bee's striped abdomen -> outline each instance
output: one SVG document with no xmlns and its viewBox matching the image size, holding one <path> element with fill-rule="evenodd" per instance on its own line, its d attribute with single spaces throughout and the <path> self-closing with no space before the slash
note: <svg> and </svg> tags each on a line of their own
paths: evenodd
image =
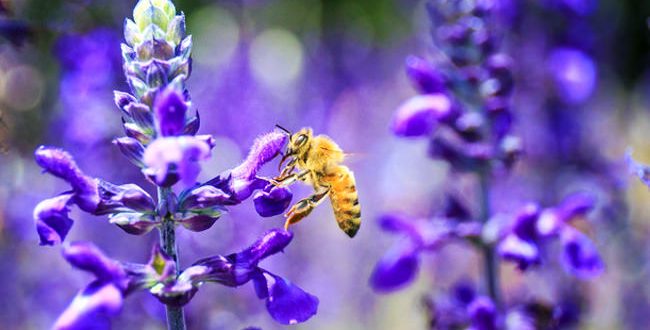
<svg viewBox="0 0 650 330">
<path fill-rule="evenodd" d="M 337 166 L 335 170 L 323 177 L 323 181 L 330 185 L 330 198 L 335 217 L 339 227 L 350 237 L 354 237 L 359 229 L 361 221 L 361 211 L 359 203 L 355 180 L 352 172 L 345 166 Z"/>
</svg>

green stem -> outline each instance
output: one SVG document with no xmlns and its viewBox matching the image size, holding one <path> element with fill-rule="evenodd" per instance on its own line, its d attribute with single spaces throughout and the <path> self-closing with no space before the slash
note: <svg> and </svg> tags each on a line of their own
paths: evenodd
<svg viewBox="0 0 650 330">
<path fill-rule="evenodd" d="M 490 297 L 494 302 L 496 306 L 499 306 L 501 301 L 500 292 L 498 261 L 495 252 L 493 243 L 485 243 L 482 248 L 484 263 L 484 279 L 487 290 Z M 484 170 L 479 172 L 481 207 L 481 215 L 480 219 L 485 223 L 488 221 L 491 213 L 490 206 L 490 200 L 489 196 L 490 192 L 489 179 L 490 171 Z"/>
<path fill-rule="evenodd" d="M 169 213 L 167 209 L 168 201 L 172 193 L 170 188 L 162 188 L 158 187 L 158 199 L 159 215 L 161 218 L 162 223 L 159 228 L 160 242 L 163 251 L 173 259 L 177 266 L 176 268 L 177 276 L 180 270 L 179 259 L 176 245 L 175 234 L 175 225 L 173 215 Z M 170 330 L 186 330 L 183 308 L 166 305 L 167 328 Z"/>
</svg>

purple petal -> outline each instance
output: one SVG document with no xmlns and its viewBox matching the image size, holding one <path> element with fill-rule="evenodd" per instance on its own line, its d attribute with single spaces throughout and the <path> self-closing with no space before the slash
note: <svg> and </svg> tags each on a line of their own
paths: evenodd
<svg viewBox="0 0 650 330">
<path fill-rule="evenodd" d="M 113 140 L 112 143 L 117 146 L 122 154 L 130 161 L 137 166 L 142 167 L 142 157 L 145 149 L 143 145 L 137 139 L 130 137 L 121 137 Z"/>
<path fill-rule="evenodd" d="M 255 141 L 245 161 L 237 167 L 231 171 L 232 176 L 236 178 L 247 179 L 253 179 L 262 166 L 277 156 L 284 146 L 289 136 L 285 133 L 276 130 L 258 137 Z"/>
<path fill-rule="evenodd" d="M 562 218 L 564 222 L 571 220 L 571 218 L 578 216 L 583 215 L 591 210 L 595 206 L 596 200 L 591 194 L 583 192 L 579 192 L 570 195 L 564 199 L 558 207 L 558 209 Z"/>
<path fill-rule="evenodd" d="M 34 208 L 34 217 L 38 234 L 40 238 L 40 245 L 52 245 L 60 243 L 64 240 L 74 222 L 68 216 L 70 210 L 68 205 L 73 194 L 64 194 L 59 196 L 42 201 Z"/>
<path fill-rule="evenodd" d="M 250 280 L 252 272 L 254 272 L 256 268 L 248 264 L 235 266 L 232 260 L 221 255 L 217 255 L 199 260 L 192 265 L 192 267 L 206 267 L 204 268 L 195 268 L 201 270 L 200 275 L 195 278 L 196 282 L 207 281 L 216 282 L 226 286 L 235 287 L 244 284 Z"/>
<path fill-rule="evenodd" d="M 148 167 L 143 169 L 143 173 L 151 178 L 160 186 L 171 186 L 180 180 L 186 187 L 193 185 L 200 171 L 199 161 L 207 160 L 210 156 L 210 148 L 205 142 L 190 136 L 180 136 L 178 137 L 167 137 L 157 139 L 150 144 L 145 151 L 144 156 L 144 164 Z"/>
<path fill-rule="evenodd" d="M 223 205 L 227 203 L 230 196 L 220 189 L 209 185 L 204 185 L 192 190 L 188 195 L 184 197 L 179 208 L 184 210 L 208 208 L 217 205 Z"/>
<path fill-rule="evenodd" d="M 497 250 L 500 256 L 504 259 L 516 262 L 519 269 L 524 270 L 533 265 L 539 264 L 540 260 L 540 253 L 538 245 L 534 241 L 525 240 L 514 234 L 508 234 L 498 245 Z"/>
<path fill-rule="evenodd" d="M 599 276 L 604 270 L 604 264 L 596 248 L 592 242 L 587 236 L 576 230 L 567 226 L 562 231 L 560 236 L 563 246 L 563 250 L 562 259 L 564 267 L 568 272 L 580 278 L 589 279 Z"/>
<path fill-rule="evenodd" d="M 408 235 L 411 240 L 419 243 L 423 242 L 423 238 L 417 224 L 418 219 L 413 218 L 403 214 L 394 213 L 390 213 L 382 216 L 379 218 L 379 222 L 382 229 L 386 231 L 398 233 L 400 232 Z"/>
<path fill-rule="evenodd" d="M 121 212 L 110 215 L 110 223 L 114 224 L 118 226 L 123 230 L 128 233 L 134 235 L 142 235 L 147 233 L 151 231 L 160 222 L 157 222 L 152 214 L 143 213 L 135 212 Z"/>
<path fill-rule="evenodd" d="M 253 198 L 255 208 L 258 214 L 263 217 L 271 217 L 280 214 L 286 210 L 290 204 L 293 196 L 291 190 L 286 187 L 278 187 L 269 183 L 266 188 L 256 193 Z"/>
<path fill-rule="evenodd" d="M 370 284 L 375 291 L 380 292 L 390 292 L 401 288 L 407 285 L 415 279 L 419 267 L 418 252 L 411 243 L 407 241 L 407 243 L 399 243 L 393 246 L 382 258 L 376 265 L 370 278 Z"/>
<path fill-rule="evenodd" d="M 496 308 L 494 304 L 489 298 L 485 297 L 478 297 L 472 302 L 468 308 L 468 310 L 471 320 L 471 330 L 493 330 L 497 329 L 497 312 Z"/>
<path fill-rule="evenodd" d="M 155 207 L 155 203 L 150 195 L 140 187 L 134 184 L 127 184 L 119 186 L 122 190 L 114 197 L 112 199 L 120 203 L 126 207 L 133 210 L 144 212 L 153 211 Z"/>
<path fill-rule="evenodd" d="M 557 234 L 565 224 L 574 218 L 585 214 L 593 208 L 595 204 L 595 199 L 591 194 L 585 193 L 575 193 L 565 198 L 557 207 L 544 210 L 540 216 L 537 225 L 537 229 L 540 234 L 546 236 Z"/>
<path fill-rule="evenodd" d="M 447 96 L 440 94 L 429 94 L 425 95 L 419 95 L 411 98 L 399 107 L 394 115 L 392 120 L 391 129 L 396 136 L 411 137 L 417 137 L 429 135 L 432 132 L 438 121 L 450 116 L 453 110 L 452 104 Z"/>
<path fill-rule="evenodd" d="M 199 232 L 204 231 L 212 227 L 212 225 L 220 218 L 203 214 L 197 214 L 192 216 L 191 216 L 178 221 L 181 224 L 187 229 L 195 232 Z"/>
<path fill-rule="evenodd" d="M 182 134 L 185 128 L 186 114 L 188 107 L 182 94 L 175 89 L 170 87 L 168 87 L 157 95 L 155 100 L 154 109 L 156 117 L 158 130 L 161 136 L 173 136 Z"/>
<path fill-rule="evenodd" d="M 132 103 L 137 102 L 136 98 L 131 95 L 127 93 L 118 91 L 114 91 L 114 100 L 117 107 L 121 109 L 125 114 L 129 115 L 129 113 L 125 110 L 126 106 Z"/>
<path fill-rule="evenodd" d="M 537 230 L 537 222 L 539 218 L 540 212 L 540 207 L 536 204 L 530 203 L 521 208 L 515 217 L 512 229 L 512 232 L 520 238 L 524 240 L 535 240 L 539 236 Z"/>
<path fill-rule="evenodd" d="M 446 81 L 445 77 L 432 65 L 428 61 L 416 56 L 408 56 L 406 59 L 406 73 L 421 93 L 428 94 L 441 93 L 446 91 L 446 86 L 445 88 Z"/>
<path fill-rule="evenodd" d="M 110 214 L 118 212 L 129 212 L 136 211 L 149 213 L 155 209 L 155 203 L 149 194 L 137 185 L 133 184 L 116 185 L 106 181 L 99 179 L 97 181 L 99 194 L 101 201 L 94 214 L 99 215 Z"/>
<path fill-rule="evenodd" d="M 83 173 L 78 167 L 71 155 L 65 151 L 61 149 L 43 146 L 40 146 L 35 152 L 35 159 L 38 165 L 48 172 L 68 182 L 75 192 L 74 199 L 75 202 L 82 210 L 93 213 L 100 201 L 98 193 L 97 185 L 94 179 L 86 176 Z"/>
<path fill-rule="evenodd" d="M 65 259 L 74 267 L 81 270 L 93 273 L 97 279 L 104 281 L 120 282 L 125 277 L 124 271 L 122 268 L 117 262 L 109 258 L 99 249 L 93 244 L 89 242 L 73 242 L 63 246 L 62 254 Z"/>
<path fill-rule="evenodd" d="M 466 279 L 464 279 L 454 284 L 452 294 L 453 292 L 453 297 L 460 305 L 464 306 L 468 306 L 475 300 L 477 293 L 475 288 L 472 282 Z"/>
<path fill-rule="evenodd" d="M 278 322 L 284 324 L 294 324 L 301 323 L 306 321 L 317 313 L 319 301 L 317 297 L 310 294 L 281 277 L 268 272 L 264 272 L 268 290 L 268 297 L 266 301 L 267 310 L 272 317 Z"/>
<path fill-rule="evenodd" d="M 255 265 L 269 256 L 281 252 L 291 241 L 294 235 L 290 232 L 282 229 L 273 229 L 266 232 L 264 235 L 248 248 L 234 255 L 234 261 L 235 259 L 237 264 L 242 262 Z"/>
<path fill-rule="evenodd" d="M 218 255 L 200 260 L 193 264 L 193 266 L 203 266 L 207 268 L 201 276 L 201 281 L 212 281 L 220 283 L 227 286 L 239 286 L 249 281 L 255 275 L 258 270 L 257 265 L 262 259 L 281 251 L 290 243 L 292 236 L 290 232 L 279 229 L 274 229 L 267 232 L 251 246 L 241 252 L 232 254 L 225 257 Z"/>
<path fill-rule="evenodd" d="M 88 285 L 85 289 L 78 293 L 72 302 L 62 314 L 61 314 L 52 328 L 58 330 L 99 330 L 110 329 L 110 318 L 114 317 L 120 312 L 123 301 L 122 293 L 116 286 L 111 283 L 104 283 L 99 281 L 95 281 Z"/>
</svg>

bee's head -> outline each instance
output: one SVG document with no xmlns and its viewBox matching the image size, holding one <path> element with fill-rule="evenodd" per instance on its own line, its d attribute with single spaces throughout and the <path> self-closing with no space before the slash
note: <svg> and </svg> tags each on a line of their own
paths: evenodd
<svg viewBox="0 0 650 330">
<path fill-rule="evenodd" d="M 290 136 L 289 142 L 286 154 L 289 155 L 297 155 L 301 154 L 306 151 L 313 134 L 312 129 L 310 128 L 304 128 L 291 135 Z"/>
<path fill-rule="evenodd" d="M 309 143 L 313 135 L 312 128 L 303 128 L 297 132 L 292 134 L 284 128 L 277 126 L 286 132 L 289 136 L 289 141 L 286 152 L 285 152 L 281 161 L 279 167 L 282 167 L 282 164 L 288 159 L 292 157 L 299 157 L 308 150 Z"/>
</svg>

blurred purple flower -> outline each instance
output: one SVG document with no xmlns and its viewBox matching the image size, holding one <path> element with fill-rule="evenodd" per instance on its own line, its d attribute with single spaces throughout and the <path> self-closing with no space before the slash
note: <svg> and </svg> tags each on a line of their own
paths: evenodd
<svg viewBox="0 0 650 330">
<path fill-rule="evenodd" d="M 585 102 L 592 94 L 595 88 L 597 80 L 597 69 L 593 59 L 583 52 L 577 49 L 571 48 L 557 48 L 551 52 L 548 58 L 547 63 L 548 72 L 552 75 L 556 90 L 563 101 L 569 104 L 579 104 Z"/>
<path fill-rule="evenodd" d="M 600 275 L 604 270 L 604 264 L 596 248 L 591 240 L 585 235 L 575 229 L 567 226 L 561 232 L 560 237 L 563 247 L 562 261 L 564 267 L 567 272 L 572 274 L 577 277 L 584 279 L 594 278 Z"/>
<path fill-rule="evenodd" d="M 562 260 L 568 272 L 580 278 L 590 278 L 600 275 L 604 268 L 602 261 L 595 247 L 589 238 L 569 225 L 570 221 L 589 212 L 595 205 L 595 201 L 591 195 L 583 193 L 575 193 L 565 198 L 558 206 L 542 210 L 535 204 L 530 204 L 521 209 L 515 217 L 511 226 L 498 244 L 497 249 L 502 258 L 515 262 L 520 270 L 526 270 L 531 266 L 541 264 L 541 252 L 546 241 L 559 237 L 563 247 Z"/>
<path fill-rule="evenodd" d="M 416 56 L 408 56 L 405 63 L 406 69 L 406 73 L 417 89 L 423 94 L 433 94 L 444 93 L 447 91 L 446 87 L 447 79 L 428 61 Z"/>
<path fill-rule="evenodd" d="M 372 273 L 369 281 L 372 288 L 378 292 L 390 292 L 401 288 L 409 284 L 415 279 L 419 266 L 419 256 L 422 251 L 434 251 L 455 237 L 465 237 L 476 234 L 480 229 L 476 227 L 477 223 L 457 223 L 444 218 L 431 220 L 415 219 L 397 214 L 389 214 L 380 218 L 380 226 L 386 231 L 405 234 L 405 238 L 395 244 L 377 263 Z"/>
<path fill-rule="evenodd" d="M 483 330 L 492 330 L 500 328 L 499 312 L 491 299 L 485 296 L 478 295 L 472 283 L 465 280 L 461 280 L 454 284 L 449 293 L 441 295 L 427 301 L 428 311 L 431 315 L 431 329 L 460 329 Z"/>
<path fill-rule="evenodd" d="M 474 299 L 468 306 L 468 311 L 471 321 L 471 327 L 468 329 L 475 330 L 494 330 L 498 329 L 497 322 L 497 318 L 498 316 L 495 304 L 488 298 L 482 296 Z"/>
<path fill-rule="evenodd" d="M 416 137 L 427 136 L 432 133 L 437 123 L 449 119 L 453 114 L 453 106 L 451 100 L 446 96 L 442 94 L 429 94 L 425 95 L 420 95 L 412 97 L 399 107 L 392 120 L 391 129 L 396 136 L 411 137 Z"/>
<path fill-rule="evenodd" d="M 637 176 L 646 186 L 650 187 L 650 167 L 637 162 L 633 159 L 632 154 L 632 150 L 628 149 L 625 156 L 625 160 L 628 166 L 629 172 Z"/>
<path fill-rule="evenodd" d="M 537 231 L 537 222 L 540 212 L 539 206 L 535 204 L 528 204 L 520 210 L 515 217 L 514 222 L 510 231 L 500 242 L 497 249 L 502 258 L 516 262 L 519 269 L 524 270 L 530 266 L 540 263 L 540 236 Z"/>
</svg>

